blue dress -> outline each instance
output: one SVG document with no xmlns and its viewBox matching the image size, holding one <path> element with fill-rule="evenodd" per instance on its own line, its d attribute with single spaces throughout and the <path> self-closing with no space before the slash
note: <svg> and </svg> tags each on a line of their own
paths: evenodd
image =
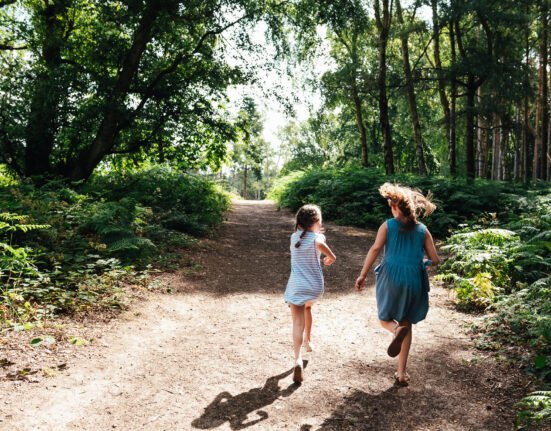
<svg viewBox="0 0 551 431">
<path fill-rule="evenodd" d="M 324 282 L 322 269 L 320 263 L 320 257 L 321 253 L 316 249 L 316 241 L 325 241 L 324 235 L 308 231 L 301 240 L 300 237 L 302 230 L 298 230 L 291 235 L 290 247 L 291 253 L 291 272 L 284 295 L 284 299 L 286 303 L 301 306 L 307 302 L 316 300 L 320 298 L 324 291 Z M 300 238 L 301 244 L 297 249 L 295 245 Z"/>
<path fill-rule="evenodd" d="M 394 218 L 387 220 L 387 236 L 384 251 L 384 257 L 382 263 L 375 268 L 376 280 L 376 295 L 379 320 L 390 321 L 394 320 L 399 322 L 405 319 L 414 324 L 424 320 L 427 314 L 429 306 L 428 298 L 429 286 L 428 274 L 423 263 L 426 226 L 420 223 L 411 230 L 405 230 L 399 221 Z"/>
</svg>

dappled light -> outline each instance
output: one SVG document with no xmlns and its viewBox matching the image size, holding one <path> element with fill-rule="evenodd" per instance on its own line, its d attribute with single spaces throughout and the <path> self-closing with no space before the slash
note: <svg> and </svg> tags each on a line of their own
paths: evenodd
<svg viewBox="0 0 551 431">
<path fill-rule="evenodd" d="M 298 430 L 302 431 L 547 429 L 551 423 L 551 0 L 199 0 L 43 0 L 0 0 L 0 430 Z"/>
</svg>

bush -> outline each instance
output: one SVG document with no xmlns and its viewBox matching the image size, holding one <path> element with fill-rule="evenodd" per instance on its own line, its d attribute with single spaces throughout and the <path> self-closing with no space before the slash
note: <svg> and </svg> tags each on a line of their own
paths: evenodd
<svg viewBox="0 0 551 431">
<path fill-rule="evenodd" d="M 150 170 L 124 174 L 112 173 L 96 176 L 87 184 L 70 187 L 60 181 L 50 181 L 39 187 L 31 183 L 4 179 L 0 183 L 0 201 L 2 205 L 0 217 L 0 281 L 2 285 L 0 308 L 0 320 L 15 325 L 66 312 L 101 306 L 121 308 L 124 304 L 123 283 L 142 277 L 142 271 L 147 271 L 151 263 L 172 264 L 167 258 L 173 249 L 194 244 L 193 236 L 207 234 L 211 227 L 222 221 L 230 202 L 229 196 L 211 182 L 197 176 L 180 173 L 167 168 L 155 168 Z"/>
<path fill-rule="evenodd" d="M 522 426 L 530 426 L 534 423 L 547 423 L 551 422 L 551 391 L 537 391 L 522 399 L 515 407 L 519 410 L 517 422 L 517 425 Z"/>
<path fill-rule="evenodd" d="M 519 214 L 528 190 L 522 186 L 504 183 L 480 181 L 468 186 L 463 180 L 439 177 L 420 177 L 405 174 L 388 177 L 378 170 L 357 168 L 337 169 L 328 168 L 293 173 L 278 180 L 269 196 L 283 206 L 295 211 L 301 206 L 307 203 L 320 204 L 325 218 L 338 223 L 362 227 L 377 227 L 385 220 L 391 217 L 387 203 L 378 193 L 379 186 L 386 181 L 393 181 L 419 189 L 425 193 L 431 191 L 438 207 L 427 222 L 432 233 L 437 237 L 446 237 L 461 224 L 473 222 L 482 216 L 507 222 L 515 214 Z M 542 187 L 541 193 L 545 193 L 546 189 Z"/>
</svg>

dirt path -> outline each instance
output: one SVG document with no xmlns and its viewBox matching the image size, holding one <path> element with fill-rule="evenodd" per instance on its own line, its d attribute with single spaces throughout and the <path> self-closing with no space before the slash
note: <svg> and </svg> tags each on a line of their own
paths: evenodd
<svg viewBox="0 0 551 431">
<path fill-rule="evenodd" d="M 239 202 L 216 238 L 209 240 L 194 258 L 203 265 L 203 273 L 190 279 L 179 273 L 165 275 L 161 280 L 177 292 L 171 295 L 159 295 L 128 312 L 106 328 L 102 337 L 90 345 L 82 347 L 80 357 L 74 357 L 62 373 L 34 384 L 0 381 L 0 430 L 192 430 L 196 429 L 307 430 L 506 430 L 512 428 L 511 406 L 526 378 L 475 351 L 461 327 L 466 318 L 447 306 L 447 292 L 435 286 L 431 293 L 431 308 L 428 319 L 415 327 L 410 366 L 411 387 L 396 389 L 392 381 L 395 362 L 384 353 L 390 336 L 377 325 L 373 288 L 357 295 L 351 288 L 373 236 L 371 232 L 328 224 L 326 235 L 339 260 L 326 271 L 326 295 L 314 308 L 314 338 L 316 350 L 309 355 L 303 386 L 292 385 L 291 376 L 290 314 L 281 297 L 289 271 L 288 237 L 293 217 L 267 202 Z"/>
</svg>

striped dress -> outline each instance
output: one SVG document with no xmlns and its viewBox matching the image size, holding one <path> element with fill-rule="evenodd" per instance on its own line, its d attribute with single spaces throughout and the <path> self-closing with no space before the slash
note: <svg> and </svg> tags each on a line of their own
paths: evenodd
<svg viewBox="0 0 551 431">
<path fill-rule="evenodd" d="M 324 283 L 323 274 L 320 263 L 320 257 L 321 253 L 316 249 L 316 241 L 326 242 L 324 235 L 308 231 L 301 240 L 300 237 L 302 230 L 298 230 L 291 235 L 290 247 L 291 253 L 291 274 L 285 292 L 284 297 L 285 303 L 301 306 L 310 301 L 318 300 L 322 295 L 324 291 Z M 300 239 L 301 243 L 300 247 L 296 249 L 295 244 Z"/>
</svg>

